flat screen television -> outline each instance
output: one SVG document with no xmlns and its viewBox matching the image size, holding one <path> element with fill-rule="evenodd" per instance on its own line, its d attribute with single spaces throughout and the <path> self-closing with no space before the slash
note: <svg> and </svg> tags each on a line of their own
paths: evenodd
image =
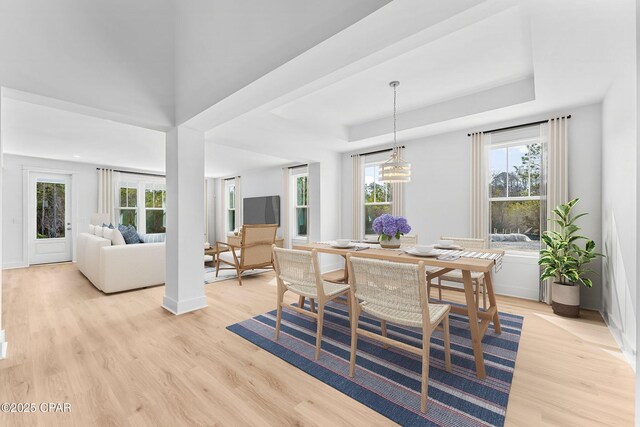
<svg viewBox="0 0 640 427">
<path fill-rule="evenodd" d="M 280 225 L 280 196 L 267 196 L 263 197 L 243 198 L 243 224 L 276 224 Z"/>
</svg>

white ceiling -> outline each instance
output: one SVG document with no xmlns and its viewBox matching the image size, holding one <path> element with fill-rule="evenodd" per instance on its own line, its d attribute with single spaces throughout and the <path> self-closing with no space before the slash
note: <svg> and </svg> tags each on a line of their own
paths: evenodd
<svg viewBox="0 0 640 427">
<path fill-rule="evenodd" d="M 623 56 L 634 39 L 628 31 L 634 28 L 633 0 L 592 0 L 587 8 L 581 0 L 486 1 L 485 3 L 440 22 L 438 37 L 423 36 L 424 42 L 407 51 L 400 41 L 371 55 L 368 67 L 358 67 L 358 62 L 344 66 L 340 76 L 323 85 L 309 81 L 307 92 L 299 88 L 287 95 L 283 89 L 279 97 L 209 130 L 208 138 L 260 151 L 265 150 L 263 134 L 272 135 L 273 145 L 268 145 L 268 150 L 289 150 L 289 142 L 308 143 L 338 152 L 354 151 L 392 141 L 392 90 L 387 86 L 390 80 L 399 80 L 399 138 L 406 140 L 458 130 L 471 130 L 497 123 L 540 114 L 566 111 L 572 107 L 600 102 L 619 71 L 634 64 L 634 59 Z M 299 61 L 301 71 L 308 67 L 317 49 L 311 49 Z M 270 87 L 286 87 L 286 74 L 282 79 L 269 81 Z M 258 81 L 253 85 L 255 96 L 270 88 L 260 86 Z M 290 74 L 296 73 L 295 60 L 287 64 Z M 251 94 L 243 93 L 237 103 L 245 103 Z M 403 22 L 390 20 L 390 32 Z M 225 101 L 228 108 L 233 107 L 232 98 Z M 367 20 L 350 27 L 354 31 Z M 332 39 L 347 37 L 342 32 Z M 391 12 L 388 7 L 375 13 Z M 412 40 L 420 38 L 419 32 Z"/>
<path fill-rule="evenodd" d="M 3 153 L 90 163 L 107 166 L 132 168 L 153 171 L 161 171 L 165 169 L 165 133 L 108 120 L 4 97 L 2 106 L 3 130 Z"/>
<path fill-rule="evenodd" d="M 186 123 L 206 132 L 206 171 L 208 176 L 227 176 L 251 169 L 317 160 L 328 153 L 351 151 L 391 142 L 392 91 L 387 82 L 401 80 L 398 90 L 400 139 L 406 140 L 457 130 L 470 130 L 533 115 L 567 111 L 572 107 L 601 101 L 617 73 L 636 59 L 624 57 L 635 24 L 632 0 L 591 0 L 587 8 L 582 0 L 467 0 L 445 5 L 419 0 L 394 1 L 226 98 Z M 3 127 L 6 152 L 154 171 L 164 171 L 163 133 L 121 123 L 117 114 L 109 121 L 92 116 L 107 117 L 93 110 L 36 97 L 12 96 L 3 103 Z M 142 106 L 138 102 L 168 78 L 164 71 L 152 71 L 153 58 L 144 54 L 143 66 L 133 58 L 136 77 L 119 87 L 110 97 L 88 89 L 85 96 L 97 98 L 91 106 L 104 107 L 130 97 L 133 109 Z M 99 73 L 100 61 L 90 56 L 90 68 L 94 80 L 110 72 L 122 77 L 122 69 L 107 68 Z M 53 50 L 74 65 L 80 55 L 62 50 L 62 43 Z M 87 88 L 87 75 L 75 75 L 78 94 Z M 164 95 L 146 98 L 162 111 Z M 62 92 L 71 82 L 69 78 L 55 93 L 66 99 Z M 117 31 L 121 17 L 117 17 L 111 30 Z M 0 83 L 4 68 L 17 66 L 0 64 Z M 104 39 L 102 55 L 110 52 Z M 16 58 L 27 60 L 31 57 L 25 52 Z M 0 54 L 6 51 L 6 43 L 0 42 Z M 0 0 L 1 19 L 6 3 Z M 150 81 L 136 86 L 142 76 Z M 135 55 L 135 50 L 128 49 L 126 55 Z M 69 8 L 75 0 L 65 0 Z M 71 37 L 63 28 L 60 34 Z M 118 38 L 108 44 L 125 41 Z M 139 12 L 146 10 L 141 2 Z M 56 87 L 47 81 L 48 89 Z"/>
<path fill-rule="evenodd" d="M 40 0 L 18 1 L 0 0 L 0 85 L 7 87 L 120 114 L 121 121 L 154 128 L 166 128 L 174 123 L 174 98 L 173 35 L 173 0 L 62 0 L 58 1 Z"/>
<path fill-rule="evenodd" d="M 529 26 L 519 8 L 512 8 L 503 12 L 403 54 L 272 110 L 276 114 L 286 119 L 314 125 L 318 127 L 337 126 L 344 128 L 388 116 L 392 110 L 393 91 L 387 83 L 397 79 L 401 84 L 398 88 L 398 109 L 400 113 L 472 93 L 526 77 L 533 74 Z"/>
<path fill-rule="evenodd" d="M 128 169 L 163 173 L 165 169 L 165 132 L 156 131 L 64 110 L 58 109 L 10 98 L 3 98 L 3 146 L 5 154 L 11 154 L 93 164 Z M 216 177 L 227 176 L 254 169 L 289 164 L 290 160 L 217 144 L 208 141 L 205 148 L 205 173 L 207 177 Z"/>
</svg>

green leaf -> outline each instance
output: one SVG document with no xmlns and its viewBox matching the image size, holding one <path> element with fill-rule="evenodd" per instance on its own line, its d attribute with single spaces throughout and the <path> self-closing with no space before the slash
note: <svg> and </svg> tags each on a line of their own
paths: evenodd
<svg viewBox="0 0 640 427">
<path fill-rule="evenodd" d="M 581 280 L 580 280 L 586 287 L 591 288 L 593 285 L 592 280 L 588 278 L 581 278 Z"/>
<path fill-rule="evenodd" d="M 569 223 L 569 224 L 573 224 L 576 220 L 584 216 L 588 215 L 588 213 L 583 213 L 576 215 L 572 217 Z"/>
</svg>

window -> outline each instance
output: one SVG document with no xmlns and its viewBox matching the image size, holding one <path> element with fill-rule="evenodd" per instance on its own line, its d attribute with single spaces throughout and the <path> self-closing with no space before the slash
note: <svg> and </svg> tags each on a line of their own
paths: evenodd
<svg viewBox="0 0 640 427">
<path fill-rule="evenodd" d="M 36 209 L 36 238 L 40 239 L 61 238 L 65 238 L 65 213 L 66 207 L 65 200 L 66 186 L 64 182 L 51 182 L 51 180 L 44 181 L 39 178 L 36 182 L 36 198 L 37 202 Z"/>
<path fill-rule="evenodd" d="M 119 207 L 117 216 L 119 224 L 128 225 L 132 225 L 138 228 L 137 216 L 138 196 L 138 184 L 135 182 L 121 182 L 119 186 Z"/>
<path fill-rule="evenodd" d="M 140 233 L 162 233 L 166 232 L 166 187 L 163 179 L 129 174 L 122 174 L 117 190 L 118 192 L 118 205 L 116 208 L 116 216 L 118 224 L 127 225 L 133 225 Z"/>
<path fill-rule="evenodd" d="M 308 192 L 308 173 L 306 168 L 301 168 L 297 169 L 292 169 L 291 176 L 291 193 L 294 197 L 291 197 L 292 207 L 293 228 L 292 233 L 293 239 L 305 240 L 308 236 L 309 199 Z"/>
<path fill-rule="evenodd" d="M 380 166 L 382 162 L 374 162 L 365 164 L 364 195 L 364 232 L 365 236 L 371 236 L 376 234 L 373 230 L 372 225 L 374 220 L 379 216 L 386 213 L 391 214 L 392 210 L 392 189 L 391 184 L 380 182 L 379 178 Z"/>
<path fill-rule="evenodd" d="M 490 181 L 489 185 L 490 227 L 491 247 L 528 251 L 538 251 L 540 247 L 541 219 L 540 209 L 541 165 L 541 147 L 538 129 L 538 136 L 504 142 L 491 145 L 489 151 Z"/>
<path fill-rule="evenodd" d="M 145 219 L 146 233 L 162 233 L 166 232 L 166 190 L 164 184 L 152 183 L 147 183 L 145 186 Z"/>
<path fill-rule="evenodd" d="M 226 218 L 225 216 L 226 230 L 229 231 L 234 231 L 236 227 L 235 218 L 235 182 L 234 178 L 229 180 L 225 181 L 225 192 L 226 196 L 225 200 L 225 204 Z"/>
</svg>

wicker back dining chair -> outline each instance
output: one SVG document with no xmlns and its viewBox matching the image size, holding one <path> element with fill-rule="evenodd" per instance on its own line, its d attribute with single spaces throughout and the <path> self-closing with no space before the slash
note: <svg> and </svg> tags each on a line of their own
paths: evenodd
<svg viewBox="0 0 640 427">
<path fill-rule="evenodd" d="M 351 307 L 351 337 L 352 335 L 349 377 L 355 377 L 357 341 L 359 335 L 382 343 L 385 347 L 394 346 L 422 357 L 421 412 L 426 412 L 428 383 L 430 340 L 433 331 L 442 323 L 444 335 L 445 365 L 447 372 L 451 372 L 449 322 L 450 305 L 442 304 L 428 304 L 426 292 L 426 272 L 424 262 L 418 264 L 392 262 L 347 255 L 347 261 L 349 272 Z M 410 327 L 422 328 L 422 349 L 388 337 L 387 322 Z M 381 320 L 381 335 L 359 327 L 358 323 L 361 311 Z"/>
<path fill-rule="evenodd" d="M 253 225 L 244 225 L 242 231 L 241 243 L 239 247 L 223 242 L 216 242 L 216 251 L 217 255 L 216 268 L 216 278 L 220 270 L 229 269 L 235 269 L 237 273 L 239 285 L 242 285 L 242 272 L 249 270 L 273 267 L 271 246 L 274 245 L 278 224 L 255 224 Z M 220 267 L 221 263 L 231 267 Z"/>
<path fill-rule="evenodd" d="M 339 297 L 347 297 L 350 285 L 333 283 L 325 281 L 321 278 L 318 260 L 317 251 L 304 251 L 278 248 L 273 244 L 272 249 L 277 282 L 277 307 L 276 330 L 276 340 L 279 339 L 282 314 L 282 309 L 286 308 L 317 319 L 316 338 L 316 346 L 315 359 L 318 360 L 320 355 L 323 324 L 324 318 L 324 308 L 327 303 Z M 312 308 L 309 312 L 301 307 L 291 306 L 284 302 L 284 295 L 288 290 L 301 297 L 308 297 Z M 317 313 L 313 308 L 315 300 L 318 304 Z"/>
<path fill-rule="evenodd" d="M 461 288 L 443 285 L 442 282 L 445 281 L 457 283 L 463 283 L 462 270 L 454 270 L 450 272 L 438 277 L 438 283 L 434 284 L 429 281 L 428 285 L 429 297 L 431 294 L 431 288 L 438 288 L 438 299 L 442 301 L 442 290 L 465 291 Z M 487 239 L 475 238 L 445 237 L 441 236 L 441 240 L 451 240 L 456 245 L 468 250 L 477 249 L 486 249 L 488 246 Z M 471 280 L 475 291 L 476 307 L 479 308 L 480 292 L 482 292 L 483 308 L 486 309 L 487 301 L 487 296 L 484 278 L 484 273 L 478 272 L 471 272 Z"/>
<path fill-rule="evenodd" d="M 403 235 L 400 238 L 401 247 L 414 246 L 418 244 L 418 236 L 416 235 Z"/>
</svg>

